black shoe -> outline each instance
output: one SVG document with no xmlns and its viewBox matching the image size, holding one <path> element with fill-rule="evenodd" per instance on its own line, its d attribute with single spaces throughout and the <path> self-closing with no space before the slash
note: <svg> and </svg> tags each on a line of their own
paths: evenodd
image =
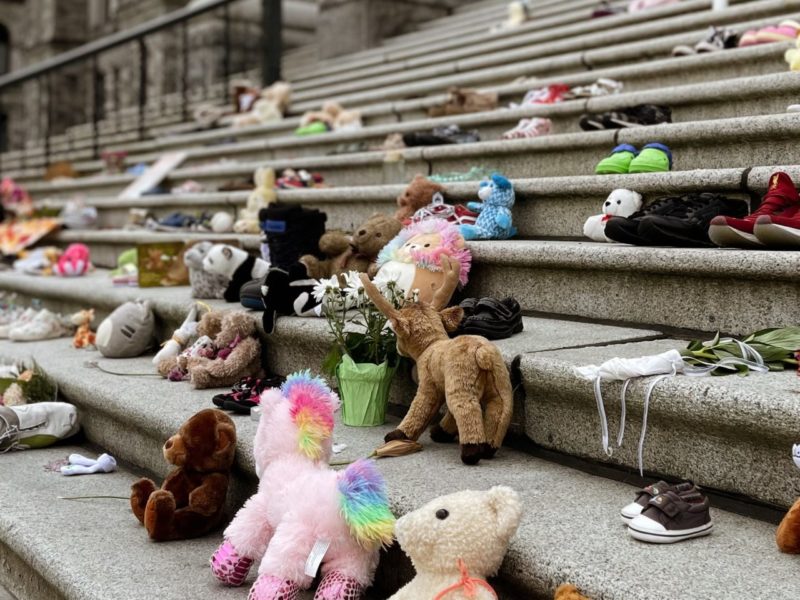
<svg viewBox="0 0 800 600">
<path fill-rule="evenodd" d="M 639 236 L 639 225 L 642 219 L 648 216 L 677 214 L 686 215 L 682 197 L 665 197 L 655 201 L 628 217 L 613 216 L 607 221 L 605 227 L 605 236 L 617 242 L 636 245 L 651 245 L 649 239 Z"/>
<path fill-rule="evenodd" d="M 491 298 L 482 298 L 474 304 L 474 309 L 471 315 L 465 317 L 455 335 L 479 335 L 491 340 L 506 339 L 517 333 L 521 332 L 523 328 L 521 308 L 518 302 L 512 298 L 506 298 L 502 300 Z M 474 299 L 469 299 L 464 302 L 471 306 Z"/>
<path fill-rule="evenodd" d="M 584 130 L 616 129 L 639 126 L 645 126 L 671 122 L 671 109 L 666 106 L 647 104 L 642 104 L 605 113 L 584 115 L 580 120 L 579 125 Z"/>
<path fill-rule="evenodd" d="M 261 223 L 261 228 L 265 235 L 270 255 L 270 262 L 273 267 L 287 268 L 298 261 L 301 256 L 311 254 L 321 258 L 319 251 L 319 239 L 325 232 L 326 214 L 316 209 L 308 209 L 298 205 L 290 205 L 283 203 L 275 203 L 259 211 L 259 219 Z"/>
<path fill-rule="evenodd" d="M 651 215 L 641 219 L 638 230 L 639 236 L 648 240 L 650 245 L 679 246 L 692 247 L 696 246 L 707 247 L 715 247 L 708 235 L 710 222 L 716 216 L 727 216 L 739 218 L 748 215 L 748 206 L 745 201 L 732 199 L 713 193 L 687 194 L 684 198 L 685 214 L 675 212 L 668 215 Z"/>
<path fill-rule="evenodd" d="M 417 146 L 472 143 L 480 141 L 480 136 L 476 130 L 462 131 L 458 125 L 453 124 L 437 127 L 430 131 L 409 132 L 403 135 L 403 140 L 406 146 L 412 147 Z"/>
</svg>

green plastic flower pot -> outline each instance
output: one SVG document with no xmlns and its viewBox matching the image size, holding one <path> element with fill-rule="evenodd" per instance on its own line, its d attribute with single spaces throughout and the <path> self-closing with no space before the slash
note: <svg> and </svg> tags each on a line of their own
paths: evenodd
<svg viewBox="0 0 800 600">
<path fill-rule="evenodd" d="M 386 361 L 380 364 L 368 363 L 355 363 L 350 356 L 345 355 L 337 366 L 336 373 L 341 401 L 342 421 L 345 425 L 359 427 L 379 426 L 385 423 L 385 417 L 391 385 L 395 370 Z"/>
</svg>

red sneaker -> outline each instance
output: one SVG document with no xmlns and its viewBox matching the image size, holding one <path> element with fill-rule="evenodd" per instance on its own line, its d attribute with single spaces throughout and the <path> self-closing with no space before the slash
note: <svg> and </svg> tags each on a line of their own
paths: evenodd
<svg viewBox="0 0 800 600">
<path fill-rule="evenodd" d="M 771 175 L 769 187 L 758 208 L 747 217 L 739 218 L 720 216 L 714 218 L 711 222 L 709 229 L 709 237 L 717 246 L 730 246 L 748 248 L 759 248 L 765 245 L 756 234 L 755 229 L 756 224 L 760 217 L 794 217 L 800 209 L 800 196 L 789 175 L 784 172 L 776 172 Z"/>
</svg>

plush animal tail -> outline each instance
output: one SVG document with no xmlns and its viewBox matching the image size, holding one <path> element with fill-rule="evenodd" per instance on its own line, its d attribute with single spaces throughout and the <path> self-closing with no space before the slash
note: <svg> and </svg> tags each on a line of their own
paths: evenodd
<svg viewBox="0 0 800 600">
<path fill-rule="evenodd" d="M 486 440 L 495 448 L 499 448 L 505 436 L 513 415 L 513 391 L 508 370 L 500 352 L 495 345 L 489 343 L 479 347 L 476 352 L 476 362 L 480 368 L 488 374 L 487 386 L 492 386 L 494 394 L 500 397 L 503 407 L 499 419 L 497 430 L 496 439 Z"/>
<path fill-rule="evenodd" d="M 339 475 L 338 486 L 340 497 L 340 509 L 354 539 L 365 549 L 372 550 L 382 546 L 387 547 L 392 544 L 395 518 L 389 508 L 385 482 L 372 460 L 362 459 L 350 465 Z"/>
</svg>

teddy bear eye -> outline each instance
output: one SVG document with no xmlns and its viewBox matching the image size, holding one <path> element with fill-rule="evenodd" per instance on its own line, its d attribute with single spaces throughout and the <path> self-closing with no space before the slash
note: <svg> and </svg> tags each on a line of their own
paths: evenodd
<svg viewBox="0 0 800 600">
<path fill-rule="evenodd" d="M 617 204 L 621 204 L 621 200 L 617 200 Z"/>
<path fill-rule="evenodd" d="M 440 520 L 444 520 L 449 516 L 449 512 L 445 509 L 438 509 L 435 514 L 436 518 Z"/>
<path fill-rule="evenodd" d="M 430 247 L 431 244 L 429 243 L 427 243 L 423 246 L 427 248 Z"/>
<path fill-rule="evenodd" d="M 376 238 L 378 238 L 382 237 L 382 233 L 381 232 L 377 232 L 375 235 Z"/>
</svg>

